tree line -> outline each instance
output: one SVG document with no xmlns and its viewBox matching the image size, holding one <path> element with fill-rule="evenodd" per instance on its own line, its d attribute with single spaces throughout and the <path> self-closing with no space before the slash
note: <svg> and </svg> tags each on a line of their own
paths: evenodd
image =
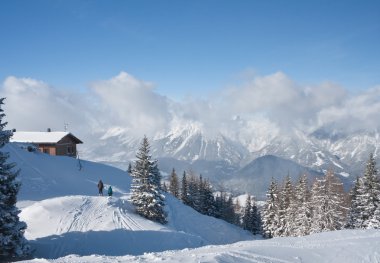
<svg viewBox="0 0 380 263">
<path fill-rule="evenodd" d="M 233 196 L 225 191 L 214 192 L 212 186 L 208 180 L 203 178 L 202 175 L 196 176 L 192 170 L 188 172 L 184 171 L 180 181 L 179 178 L 174 168 L 173 169 L 169 178 L 168 187 L 165 182 L 163 185 L 163 189 L 171 194 L 185 204 L 191 207 L 200 213 L 206 215 L 221 219 L 233 224 L 240 226 L 256 234 L 260 233 L 260 215 L 254 198 L 248 195 L 244 211 L 238 201 L 233 202 Z"/>
<path fill-rule="evenodd" d="M 349 192 L 345 192 L 341 180 L 330 170 L 323 176 L 316 179 L 310 186 L 307 175 L 302 175 L 296 183 L 292 183 L 289 174 L 280 186 L 273 178 L 267 192 L 267 198 L 263 207 L 259 208 L 256 203 L 254 196 L 248 195 L 243 209 L 238 202 L 233 202 L 232 195 L 222 191 L 216 194 L 208 180 L 203 179 L 201 175 L 195 176 L 194 172 L 183 173 L 181 182 L 174 168 L 171 173 L 168 186 L 164 184 L 163 189 L 200 213 L 222 219 L 228 222 L 239 226 L 255 234 L 261 234 L 265 237 L 303 236 L 314 233 L 338 230 L 346 228 L 365 228 L 380 228 L 380 181 L 373 154 L 371 153 L 363 176 L 357 178 L 356 182 Z"/>
<path fill-rule="evenodd" d="M 293 236 L 302 236 L 319 232 L 339 230 L 344 228 L 355 229 L 380 229 L 380 179 L 373 154 L 371 152 L 363 176 L 357 178 L 355 184 L 349 192 L 344 191 L 342 182 L 336 177 L 332 171 L 328 171 L 323 177 L 315 180 L 310 188 L 308 185 L 306 175 L 302 176 L 294 187 L 288 176 L 281 188 L 279 188 L 276 182 L 272 180 L 267 195 L 266 203 L 262 211 L 262 228 L 264 237 Z"/>
</svg>

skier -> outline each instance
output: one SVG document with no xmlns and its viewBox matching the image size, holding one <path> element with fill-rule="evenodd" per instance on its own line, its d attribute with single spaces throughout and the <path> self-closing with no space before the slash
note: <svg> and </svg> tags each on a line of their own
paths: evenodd
<svg viewBox="0 0 380 263">
<path fill-rule="evenodd" d="M 112 196 L 113 193 L 112 188 L 113 187 L 109 186 L 108 191 L 108 196 Z"/>
<path fill-rule="evenodd" d="M 98 186 L 99 194 L 100 195 L 104 196 L 103 195 L 103 191 L 104 185 L 102 181 L 103 180 L 99 180 L 99 182 L 97 186 Z"/>
</svg>

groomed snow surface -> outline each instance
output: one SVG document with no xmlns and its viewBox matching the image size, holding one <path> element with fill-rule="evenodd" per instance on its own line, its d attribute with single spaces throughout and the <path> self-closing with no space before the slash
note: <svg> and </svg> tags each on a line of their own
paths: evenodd
<svg viewBox="0 0 380 263">
<path fill-rule="evenodd" d="M 380 231 L 367 230 L 363 231 L 358 230 L 343 230 L 345 231 L 327 232 L 300 238 L 276 238 L 268 240 L 244 241 L 228 245 L 214 246 L 209 246 L 193 249 L 185 249 L 178 251 L 167 251 L 160 253 L 146 253 L 140 256 L 130 256 L 114 257 L 97 255 L 85 256 L 71 255 L 55 260 L 36 259 L 28 262 L 42 263 L 45 262 L 69 263 L 90 262 L 141 262 L 182 262 L 180 263 L 197 262 L 244 263 L 248 262 L 265 263 L 309 262 L 318 263 L 324 263 L 329 262 L 334 263 L 343 262 L 347 263 L 380 262 Z"/>
<path fill-rule="evenodd" d="M 376 262 L 380 262 L 380 230 L 349 230 L 323 233 L 300 238 L 279 238 L 264 240 L 255 237 L 237 227 L 214 218 L 201 215 L 169 195 L 165 196 L 169 223 L 162 225 L 149 221 L 135 214 L 134 209 L 129 200 L 131 179 L 125 171 L 97 163 L 82 161 L 80 171 L 77 159 L 66 157 L 56 157 L 34 152 L 28 152 L 13 144 L 9 144 L 4 148 L 11 153 L 11 161 L 16 162 L 21 170 L 20 178 L 23 184 L 18 197 L 18 205 L 21 209 L 20 218 L 29 225 L 25 235 L 35 250 L 35 259 L 23 262 L 198 262 Z M 98 196 L 96 184 L 101 178 L 107 187 L 111 184 L 116 194 L 112 197 Z"/>
</svg>

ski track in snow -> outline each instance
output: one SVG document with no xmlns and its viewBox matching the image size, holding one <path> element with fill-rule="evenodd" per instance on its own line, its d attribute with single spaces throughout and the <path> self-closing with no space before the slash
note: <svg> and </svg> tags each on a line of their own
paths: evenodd
<svg viewBox="0 0 380 263">
<path fill-rule="evenodd" d="M 56 231 L 57 234 L 76 231 L 84 232 L 96 229 L 94 222 L 98 224 L 105 223 L 109 223 L 109 213 L 112 212 L 112 222 L 115 228 L 134 230 L 142 230 L 143 228 L 130 216 L 126 212 L 126 210 L 119 206 L 123 203 L 118 201 L 111 205 L 109 204 L 115 201 L 107 197 L 94 197 L 85 196 L 81 197 L 82 203 L 78 206 L 74 206 L 61 218 Z M 110 206 L 113 209 L 110 211 Z"/>
<path fill-rule="evenodd" d="M 266 256 L 260 255 L 245 251 L 230 251 L 232 252 L 227 252 L 227 253 L 217 257 L 215 258 L 218 259 L 218 258 L 223 259 L 219 262 L 224 262 L 225 258 L 231 257 L 235 262 L 239 262 L 266 263 L 294 263 L 291 261 L 283 260 L 272 257 L 268 257 Z"/>
<path fill-rule="evenodd" d="M 113 222 L 121 228 L 123 228 L 133 230 L 142 230 L 143 228 L 133 219 L 128 214 L 124 213 L 122 208 L 118 207 L 116 211 L 115 209 L 113 212 Z"/>
</svg>

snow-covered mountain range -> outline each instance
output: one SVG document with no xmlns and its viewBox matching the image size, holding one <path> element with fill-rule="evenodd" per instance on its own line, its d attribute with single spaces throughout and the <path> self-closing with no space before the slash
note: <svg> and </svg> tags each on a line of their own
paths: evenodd
<svg viewBox="0 0 380 263">
<path fill-rule="evenodd" d="M 322 174 L 331 168 L 348 186 L 357 176 L 362 173 L 368 157 L 371 152 L 378 156 L 380 141 L 378 132 L 361 131 L 353 133 L 338 132 L 327 128 L 323 128 L 307 133 L 295 128 L 283 133 L 278 129 L 272 130 L 268 127 L 252 128 L 252 136 L 237 134 L 229 135 L 219 131 L 210 135 L 202 126 L 191 123 L 180 128 L 176 127 L 165 134 L 157 135 L 150 139 L 151 143 L 153 156 L 161 161 L 161 169 L 168 174 L 173 167 L 178 171 L 191 169 L 209 178 L 219 184 L 239 178 L 240 182 L 243 176 L 248 185 L 257 183 L 254 174 L 259 174 L 267 179 L 272 177 L 281 181 L 285 175 L 292 172 L 291 177 L 295 180 L 301 173 Z M 123 168 L 127 167 L 129 161 L 133 159 L 141 139 L 130 136 L 128 130 L 120 128 L 112 128 L 100 136 L 99 141 L 91 152 L 84 149 L 85 156 L 93 160 L 109 163 Z M 249 171 L 253 161 L 268 155 L 278 157 L 274 160 L 261 159 L 261 170 Z M 250 192 L 257 195 L 266 191 L 266 185 L 263 185 L 264 189 L 260 189 L 260 193 Z M 297 165 L 301 168 L 295 170 L 291 168 Z M 240 189 L 248 192 L 246 185 Z M 234 188 L 238 189 L 236 182 L 233 182 Z"/>
</svg>

